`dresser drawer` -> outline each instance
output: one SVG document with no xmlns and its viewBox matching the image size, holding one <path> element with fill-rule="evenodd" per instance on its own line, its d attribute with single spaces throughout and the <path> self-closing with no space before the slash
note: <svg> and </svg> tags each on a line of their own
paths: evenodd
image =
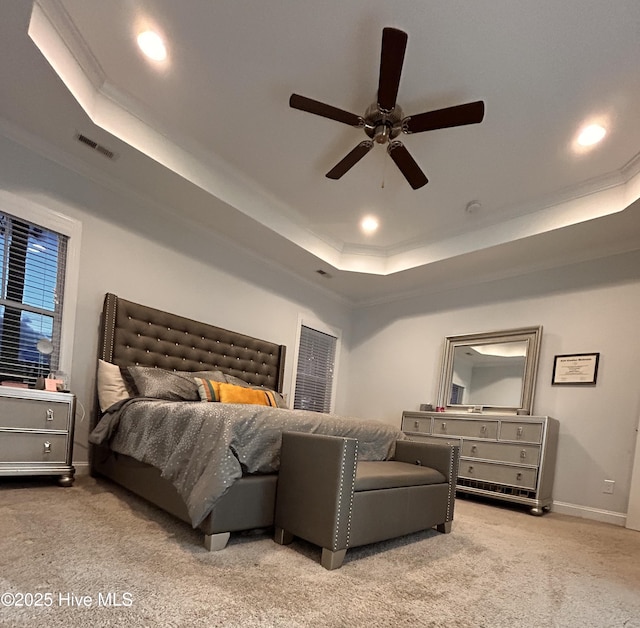
<svg viewBox="0 0 640 628">
<path fill-rule="evenodd" d="M 437 435 L 445 435 L 480 438 L 497 439 L 498 429 L 498 421 L 486 420 L 469 420 L 453 418 L 438 417 L 434 417 L 432 434 Z"/>
<path fill-rule="evenodd" d="M 514 422 L 508 421 L 502 421 L 500 431 L 500 440 L 521 441 L 525 442 L 538 443 L 542 443 L 543 423 Z"/>
<path fill-rule="evenodd" d="M 460 460 L 459 477 L 478 480 L 524 488 L 535 490 L 537 473 L 535 469 L 507 466 L 485 462 L 478 462 L 471 460 Z"/>
<path fill-rule="evenodd" d="M 409 439 L 414 441 L 435 443 L 439 444 L 456 445 L 461 447 L 462 443 L 462 439 L 454 437 L 447 437 L 427 435 L 411 434 L 408 437 Z"/>
<path fill-rule="evenodd" d="M 48 401 L 43 400 L 2 397 L 0 401 L 0 427 L 8 427 L 57 430 L 68 430 L 70 406 L 67 402 Z"/>
<path fill-rule="evenodd" d="M 540 459 L 540 447 L 535 445 L 525 445 L 485 441 L 479 441 L 465 440 L 462 445 L 461 452 L 461 456 L 477 458 L 487 460 L 500 461 L 518 464 L 518 463 L 538 466 Z"/>
<path fill-rule="evenodd" d="M 61 434 L 4 432 L 0 431 L 0 462 L 65 462 L 67 450 L 67 434 Z"/>
<path fill-rule="evenodd" d="M 431 431 L 431 417 L 427 417 L 411 415 L 404 415 L 402 421 L 402 431 L 407 432 L 425 433 L 430 435 Z"/>
</svg>

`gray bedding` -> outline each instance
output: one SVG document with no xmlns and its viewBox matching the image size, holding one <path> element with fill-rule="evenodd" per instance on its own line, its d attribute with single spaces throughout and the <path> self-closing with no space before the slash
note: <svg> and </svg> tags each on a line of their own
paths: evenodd
<svg viewBox="0 0 640 628">
<path fill-rule="evenodd" d="M 271 474 L 278 470 L 282 431 L 294 431 L 351 437 L 359 440 L 358 458 L 362 460 L 382 460 L 393 456 L 395 440 L 406 438 L 402 432 L 383 423 L 305 411 L 241 404 L 165 401 L 146 398 L 133 398 L 111 408 L 100 421 L 90 435 L 89 440 L 95 444 L 107 443 L 113 451 L 127 455 L 160 469 L 163 477 L 172 482 L 186 503 L 193 527 L 197 527 L 211 511 L 215 503 L 234 482 L 244 474 Z"/>
</svg>

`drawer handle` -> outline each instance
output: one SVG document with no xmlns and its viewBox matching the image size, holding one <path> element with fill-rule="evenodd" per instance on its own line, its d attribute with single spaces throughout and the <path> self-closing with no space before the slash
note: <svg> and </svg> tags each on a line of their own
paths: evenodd
<svg viewBox="0 0 640 628">
<path fill-rule="evenodd" d="M 53 421 L 54 419 L 54 413 L 53 409 L 50 408 L 46 410 L 46 420 L 49 421 Z"/>
<path fill-rule="evenodd" d="M 43 451 L 46 454 L 51 453 L 51 444 L 49 441 L 45 441 L 43 445 L 44 446 Z"/>
<path fill-rule="evenodd" d="M 471 448 L 471 452 L 474 453 L 478 452 L 477 451 L 477 446 L 475 445 L 474 444 Z"/>
<path fill-rule="evenodd" d="M 520 455 L 521 459 L 525 459 L 526 457 L 526 450 L 522 449 Z"/>
<path fill-rule="evenodd" d="M 415 420 L 414 423 L 414 428 L 418 429 L 420 425 L 418 420 Z"/>
<path fill-rule="evenodd" d="M 474 468 L 473 466 L 469 466 L 468 468 L 468 472 L 471 473 L 473 472 Z"/>
<path fill-rule="evenodd" d="M 482 425 L 481 428 L 481 433 L 486 433 L 487 429 L 487 426 L 486 425 Z"/>
<path fill-rule="evenodd" d="M 519 472 L 516 477 L 518 481 L 522 480 L 522 474 L 523 473 Z"/>
<path fill-rule="evenodd" d="M 520 438 L 522 437 L 523 433 L 523 427 L 521 426 L 517 428 L 517 437 Z"/>
<path fill-rule="evenodd" d="M 441 427 L 442 431 L 445 432 L 446 432 L 446 422 L 442 422 Z"/>
</svg>

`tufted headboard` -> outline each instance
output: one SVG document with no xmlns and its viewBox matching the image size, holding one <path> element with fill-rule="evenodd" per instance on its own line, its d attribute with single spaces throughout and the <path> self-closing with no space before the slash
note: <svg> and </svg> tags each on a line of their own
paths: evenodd
<svg viewBox="0 0 640 628">
<path fill-rule="evenodd" d="M 128 301 L 107 292 L 101 319 L 101 332 L 99 346 L 99 358 L 123 366 L 137 365 L 158 367 L 169 370 L 193 371 L 216 370 L 238 377 L 252 384 L 265 386 L 282 393 L 285 352 L 286 347 Z"/>
</svg>

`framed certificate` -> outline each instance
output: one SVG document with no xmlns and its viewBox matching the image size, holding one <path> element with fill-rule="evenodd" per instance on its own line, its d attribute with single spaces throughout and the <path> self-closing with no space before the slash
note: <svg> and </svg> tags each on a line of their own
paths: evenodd
<svg viewBox="0 0 640 628">
<path fill-rule="evenodd" d="M 583 353 L 579 354 L 555 355 L 554 364 L 552 379 L 552 385 L 595 385 L 596 383 L 599 359 L 599 353 Z"/>
</svg>

